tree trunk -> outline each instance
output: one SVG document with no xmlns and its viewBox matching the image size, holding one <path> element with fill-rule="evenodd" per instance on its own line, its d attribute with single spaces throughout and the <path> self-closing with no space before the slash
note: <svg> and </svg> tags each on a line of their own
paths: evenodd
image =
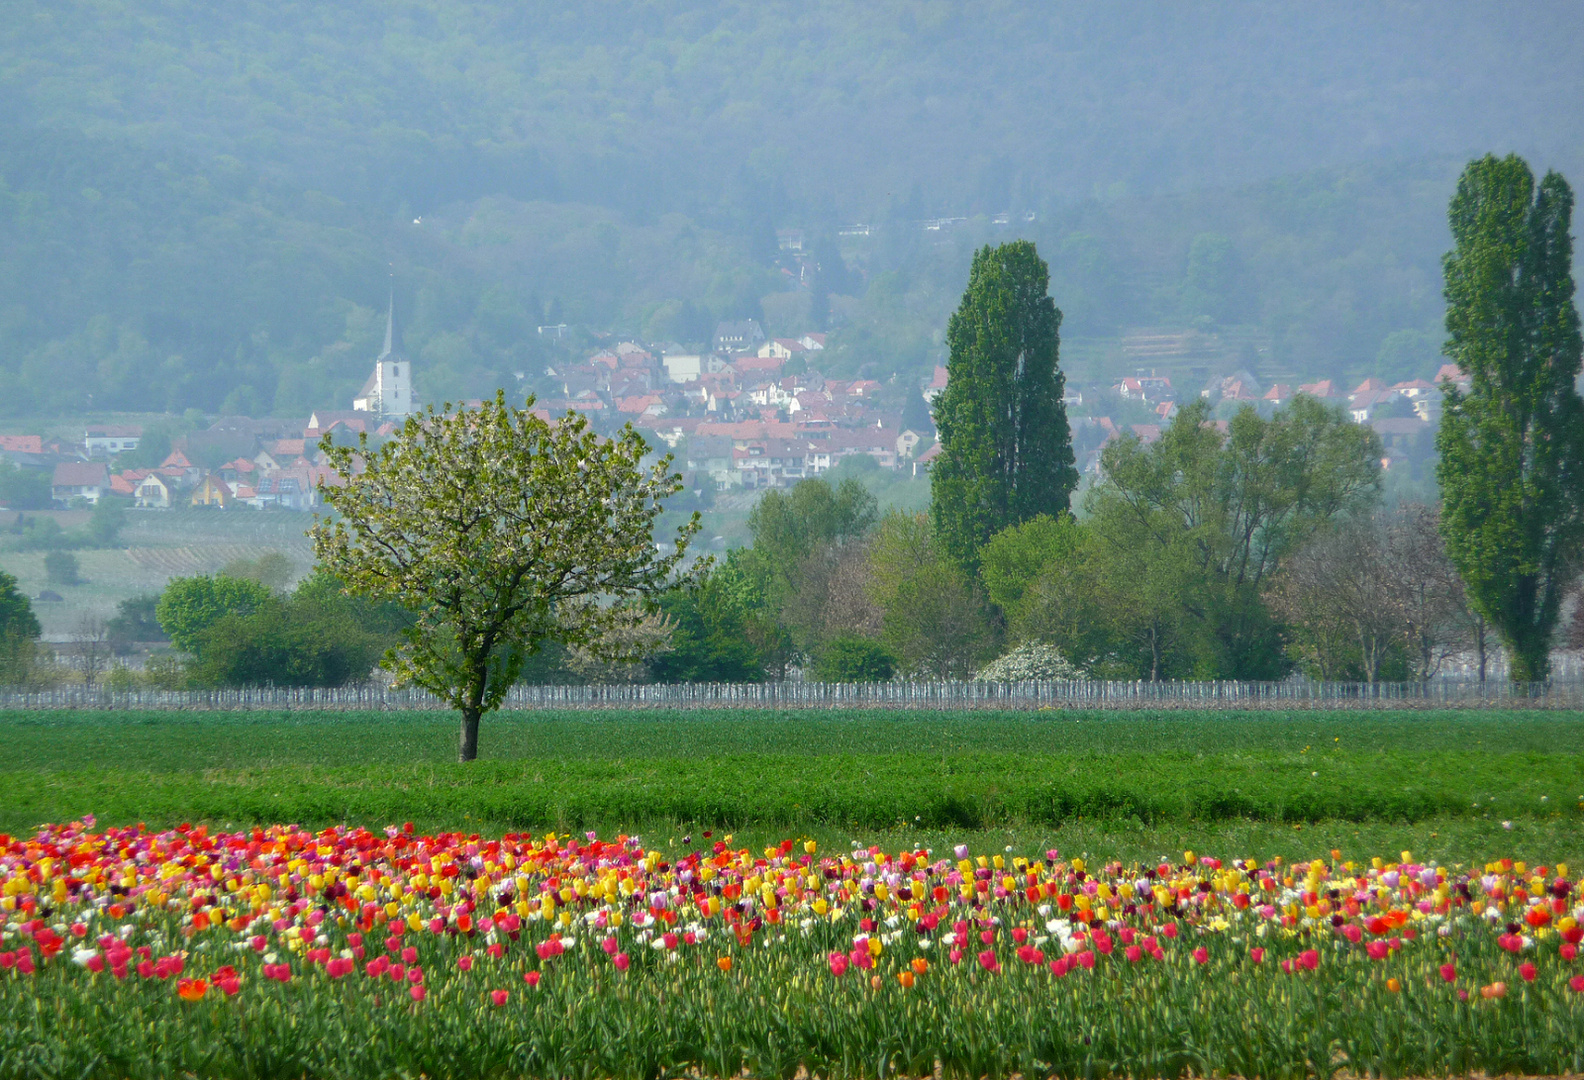
<svg viewBox="0 0 1584 1080">
<path fill-rule="evenodd" d="M 1475 642 L 1478 658 L 1478 673 L 1479 683 L 1484 684 L 1487 680 L 1488 644 L 1485 620 L 1481 617 L 1477 617 L 1475 625 Z"/>
<path fill-rule="evenodd" d="M 470 762 L 476 759 L 478 742 L 478 735 L 481 712 L 476 708 L 466 708 L 462 712 L 459 753 L 459 762 Z"/>
</svg>

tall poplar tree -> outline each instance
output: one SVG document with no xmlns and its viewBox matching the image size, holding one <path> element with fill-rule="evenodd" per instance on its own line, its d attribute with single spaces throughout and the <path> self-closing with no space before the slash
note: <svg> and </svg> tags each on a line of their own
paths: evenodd
<svg viewBox="0 0 1584 1080">
<path fill-rule="evenodd" d="M 942 450 L 932 473 L 931 518 L 946 555 L 970 573 L 977 573 L 979 548 L 995 533 L 1043 514 L 1058 516 L 1066 512 L 1078 479 L 1063 398 L 1064 377 L 1058 366 L 1060 312 L 1047 294 L 1050 271 L 1030 241 L 1017 241 L 976 252 L 963 300 L 947 326 L 949 384 L 935 403 L 935 419 Z"/>
<path fill-rule="evenodd" d="M 1584 407 L 1575 384 L 1581 367 L 1580 321 L 1573 299 L 1570 226 L 1573 194 L 1562 176 L 1549 172 L 1537 188 L 1527 163 L 1515 156 L 1487 156 L 1466 167 L 1448 211 L 1456 248 L 1444 258 L 1449 340 L 1444 350 L 1471 382 L 1467 393 L 1444 383 L 1445 406 L 1437 440 L 1443 508 L 1442 527 L 1450 556 L 1464 580 L 1471 606 L 1494 626 L 1511 657 L 1511 678 L 1516 682 L 1543 681 L 1549 672 L 1548 654 L 1563 600 L 1584 543 Z"/>
</svg>

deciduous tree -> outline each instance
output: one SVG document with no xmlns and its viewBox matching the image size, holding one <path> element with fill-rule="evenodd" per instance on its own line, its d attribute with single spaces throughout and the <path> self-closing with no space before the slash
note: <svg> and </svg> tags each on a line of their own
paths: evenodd
<svg viewBox="0 0 1584 1080">
<path fill-rule="evenodd" d="M 1181 410 L 1159 440 L 1148 445 L 1128 436 L 1109 445 L 1102 456 L 1102 478 L 1088 502 L 1111 586 L 1127 599 L 1112 607 L 1137 617 L 1136 632 L 1148 643 L 1166 633 L 1181 632 L 1185 663 L 1198 677 L 1279 678 L 1284 665 L 1282 635 L 1259 594 L 1282 558 L 1331 521 L 1367 509 L 1378 498 L 1380 443 L 1374 432 L 1351 423 L 1341 412 L 1302 395 L 1267 421 L 1249 407 L 1235 414 L 1224 433 L 1210 421 L 1208 404 L 1200 400 Z"/>
<path fill-rule="evenodd" d="M 643 611 L 629 602 L 665 590 L 699 525 L 698 514 L 678 530 L 670 553 L 658 551 L 652 533 L 663 499 L 681 489 L 668 455 L 646 469 L 641 463 L 648 447 L 629 424 L 614 439 L 600 439 L 573 413 L 552 424 L 533 415 L 531 405 L 514 409 L 501 392 L 477 409 L 446 407 L 409 418 L 396 436 L 374 451 L 362 437 L 357 446 L 323 446 L 341 484 L 323 489 L 335 518 L 318 520 L 310 532 L 320 562 L 355 594 L 396 601 L 418 614 L 402 646 L 387 653 L 384 663 L 403 682 L 423 687 L 461 712 L 459 760 L 475 759 L 480 717 L 498 707 L 529 655 L 549 639 L 589 647 L 613 659 L 622 651 L 610 631 L 639 622 Z"/>
<path fill-rule="evenodd" d="M 257 582 L 223 576 L 198 575 L 191 577 L 174 579 L 168 583 L 156 606 L 156 616 L 160 625 L 177 649 L 194 655 L 201 652 L 204 633 L 226 615 L 247 616 L 271 599 L 270 589 Z"/>
<path fill-rule="evenodd" d="M 1573 194 L 1562 176 L 1549 172 L 1536 189 L 1532 172 L 1520 158 L 1487 156 L 1467 166 L 1448 210 L 1455 247 L 1444 259 L 1448 341 L 1444 350 L 1469 378 L 1468 392 L 1444 383 L 1444 408 L 1437 439 L 1443 532 L 1474 609 L 1487 618 L 1510 653 L 1510 677 L 1517 682 L 1544 681 L 1562 600 L 1574 575 L 1584 534 L 1584 404 L 1576 388 L 1582 353 L 1579 316 L 1573 300 L 1571 221 Z"/>
</svg>

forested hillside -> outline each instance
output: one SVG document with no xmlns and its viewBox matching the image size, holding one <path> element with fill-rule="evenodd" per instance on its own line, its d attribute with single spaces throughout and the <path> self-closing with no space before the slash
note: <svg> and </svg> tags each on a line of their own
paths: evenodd
<svg viewBox="0 0 1584 1080">
<path fill-rule="evenodd" d="M 0 409 L 12 415 L 111 408 L 298 412 L 349 397 L 375 348 L 391 271 L 426 395 L 478 393 L 554 358 L 533 328 L 542 323 L 696 341 L 722 316 L 760 315 L 772 332 L 832 328 L 835 364 L 884 376 L 927 372 L 975 243 L 1026 234 L 1049 259 L 1068 335 L 1102 366 L 1121 362 L 1105 344 L 1137 325 L 1223 330 L 1271 369 L 1342 375 L 1377 368 L 1422 375 L 1437 349 L 1445 203 L 1458 167 L 1474 152 L 1516 150 L 1577 176 L 1584 161 L 1580 16 L 1573 5 L 1329 5 L 1219 5 L 1201 10 L 1041 4 L 693 4 L 193 3 L 15 3 L 0 31 Z M 803 229 L 823 269 L 799 284 L 776 248 L 775 229 Z"/>
</svg>

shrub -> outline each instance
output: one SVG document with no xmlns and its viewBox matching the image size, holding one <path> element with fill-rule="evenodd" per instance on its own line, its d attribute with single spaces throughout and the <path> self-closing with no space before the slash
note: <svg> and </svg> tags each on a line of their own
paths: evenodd
<svg viewBox="0 0 1584 1080">
<path fill-rule="evenodd" d="M 192 681 L 201 686 L 231 687 L 264 685 L 330 687 L 368 677 L 385 644 L 358 624 L 344 606 L 324 605 L 311 601 L 269 600 L 249 614 L 227 614 L 202 632 L 197 649 L 198 659 L 189 669 Z"/>
<path fill-rule="evenodd" d="M 974 677 L 979 681 L 1004 682 L 1073 680 L 1086 677 L 1084 672 L 1070 662 L 1053 646 L 1029 641 L 982 668 Z"/>
<path fill-rule="evenodd" d="M 69 551 L 50 551 L 44 558 L 44 568 L 47 580 L 52 584 L 73 585 L 80 583 L 80 570 L 78 560 Z"/>
<path fill-rule="evenodd" d="M 841 635 L 826 643 L 809 672 L 816 680 L 826 682 L 869 682 L 888 681 L 894 676 L 895 660 L 882 644 L 873 640 L 853 635 Z"/>
<path fill-rule="evenodd" d="M 117 613 L 107 623 L 111 645 L 118 655 L 124 655 L 134 643 L 164 642 L 169 640 L 169 636 L 159 625 L 156 613 L 159 596 L 145 595 L 123 600 L 118 604 Z"/>
</svg>

